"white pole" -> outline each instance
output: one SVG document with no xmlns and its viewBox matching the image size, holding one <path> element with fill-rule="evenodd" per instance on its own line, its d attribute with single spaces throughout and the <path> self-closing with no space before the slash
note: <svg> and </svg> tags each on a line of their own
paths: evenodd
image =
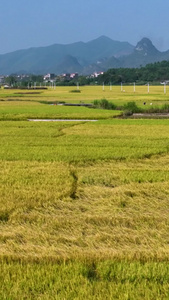
<svg viewBox="0 0 169 300">
<path fill-rule="evenodd" d="M 121 93 L 123 89 L 122 81 L 121 84 Z"/>
<path fill-rule="evenodd" d="M 112 90 L 112 85 L 110 81 L 110 90 Z"/>
<path fill-rule="evenodd" d="M 166 83 L 164 83 L 164 94 L 166 94 Z"/>
<path fill-rule="evenodd" d="M 79 90 L 79 83 L 77 81 L 77 90 Z"/>
</svg>

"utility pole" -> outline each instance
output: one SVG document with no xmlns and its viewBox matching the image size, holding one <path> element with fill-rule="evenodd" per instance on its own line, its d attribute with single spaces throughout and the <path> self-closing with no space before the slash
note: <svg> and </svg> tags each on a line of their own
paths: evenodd
<svg viewBox="0 0 169 300">
<path fill-rule="evenodd" d="M 123 90 L 123 86 L 121 81 L 121 93 Z"/>
</svg>

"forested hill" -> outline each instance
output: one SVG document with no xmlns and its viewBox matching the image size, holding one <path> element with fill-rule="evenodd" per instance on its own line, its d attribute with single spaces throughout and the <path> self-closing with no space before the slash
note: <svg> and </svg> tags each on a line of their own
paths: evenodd
<svg viewBox="0 0 169 300">
<path fill-rule="evenodd" d="M 138 82 L 139 84 L 143 84 L 146 82 L 160 82 L 169 81 L 169 61 L 163 61 L 161 62 L 160 62 L 148 64 L 144 67 L 136 68 L 114 68 L 110 69 L 103 74 L 98 77 L 98 83 L 101 84 L 104 82 L 106 84 L 112 83 L 113 84 L 117 84 L 121 82 L 127 83 Z"/>
</svg>

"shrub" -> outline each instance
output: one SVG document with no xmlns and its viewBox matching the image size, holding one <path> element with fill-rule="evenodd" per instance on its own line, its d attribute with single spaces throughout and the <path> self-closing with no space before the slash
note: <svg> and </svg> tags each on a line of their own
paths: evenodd
<svg viewBox="0 0 169 300">
<path fill-rule="evenodd" d="M 130 115 L 134 113 L 137 113 L 142 112 L 142 109 L 138 107 L 134 101 L 130 102 L 128 102 L 128 103 L 124 105 L 123 110 L 124 108 L 124 114 L 126 112 L 130 112 Z"/>
<path fill-rule="evenodd" d="M 94 100 L 93 105 L 94 103 L 94 106 L 99 108 L 111 110 L 115 110 L 116 109 L 116 105 L 108 101 L 108 100 L 104 98 L 100 100 Z"/>
<path fill-rule="evenodd" d="M 149 108 L 148 110 L 147 108 L 145 112 L 148 113 L 169 113 L 169 105 L 167 104 L 165 104 L 160 107 L 158 106 Z"/>
<path fill-rule="evenodd" d="M 82 91 L 75 89 L 70 91 L 72 93 L 80 93 Z"/>
<path fill-rule="evenodd" d="M 132 111 L 126 110 L 123 112 L 123 116 L 125 117 L 130 116 L 133 114 Z"/>
<path fill-rule="evenodd" d="M 165 104 L 163 105 L 161 111 L 162 109 L 162 112 L 168 113 L 169 111 L 169 105 L 167 104 Z"/>
</svg>

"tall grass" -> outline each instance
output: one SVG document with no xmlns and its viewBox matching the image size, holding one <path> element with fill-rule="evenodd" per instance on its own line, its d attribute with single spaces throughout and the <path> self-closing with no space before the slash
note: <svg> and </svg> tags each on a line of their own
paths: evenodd
<svg viewBox="0 0 169 300">
<path fill-rule="evenodd" d="M 70 261 L 66 263 L 53 263 L 45 262 L 41 264 L 37 263 L 22 263 L 14 262 L 12 263 L 8 262 L 1 263 L 1 277 L 3 280 L 0 291 L 0 297 L 2 300 L 7 299 L 79 299 L 129 299 L 168 299 L 169 295 L 168 284 L 169 265 L 165 263 L 138 263 L 104 261 L 93 263 L 85 261 L 85 262 Z"/>
<path fill-rule="evenodd" d="M 1 146 L 0 151 L 0 160 L 23 160 L 52 161 L 81 162 L 104 160 L 122 160 L 126 159 L 150 157 L 156 154 L 168 153 L 169 141 L 169 135 L 166 129 L 168 125 L 147 125 L 138 125 L 135 123 L 120 123 L 124 125 L 118 125 L 118 119 L 110 122 L 97 122 L 94 124 L 82 122 L 82 124 L 78 124 L 75 122 L 66 123 L 22 122 L 1 122 L 0 139 Z"/>
<path fill-rule="evenodd" d="M 166 259 L 168 255 L 168 239 L 166 234 L 169 228 L 168 215 L 168 182 L 169 178 L 168 157 L 168 121 L 144 120 L 114 120 L 110 121 L 103 121 L 96 124 L 88 123 L 76 124 L 14 122 L 1 122 L 0 179 L 0 197 L 1 201 L 0 214 L 0 224 L 2 229 L 0 235 L 1 246 L 0 255 L 14 256 L 18 259 L 25 256 L 34 258 L 55 257 L 81 257 L 85 255 L 98 258 L 141 259 Z"/>
<path fill-rule="evenodd" d="M 23 121 L 23 115 L 27 116 L 31 114 L 41 116 L 45 108 L 50 110 L 43 113 L 47 116 L 51 116 L 52 107 L 45 105 L 20 102 L 9 105 L 9 101 L 1 101 L 0 105 L 5 102 L 4 109 L 11 121 L 0 121 L 0 271 L 0 299 L 165 299 L 169 299 L 168 278 L 168 261 L 169 253 L 168 240 L 169 222 L 168 216 L 169 204 L 168 200 L 169 194 L 168 188 L 169 178 L 169 120 L 134 120 L 116 119 L 102 120 L 92 123 L 78 122 L 48 123 Z M 73 107 L 68 110 L 62 110 L 62 116 L 77 114 Z M 85 108 L 81 113 L 85 115 L 90 109 Z M 14 121 L 16 116 L 22 121 Z M 99 109 L 99 114 L 106 112 Z"/>
</svg>

